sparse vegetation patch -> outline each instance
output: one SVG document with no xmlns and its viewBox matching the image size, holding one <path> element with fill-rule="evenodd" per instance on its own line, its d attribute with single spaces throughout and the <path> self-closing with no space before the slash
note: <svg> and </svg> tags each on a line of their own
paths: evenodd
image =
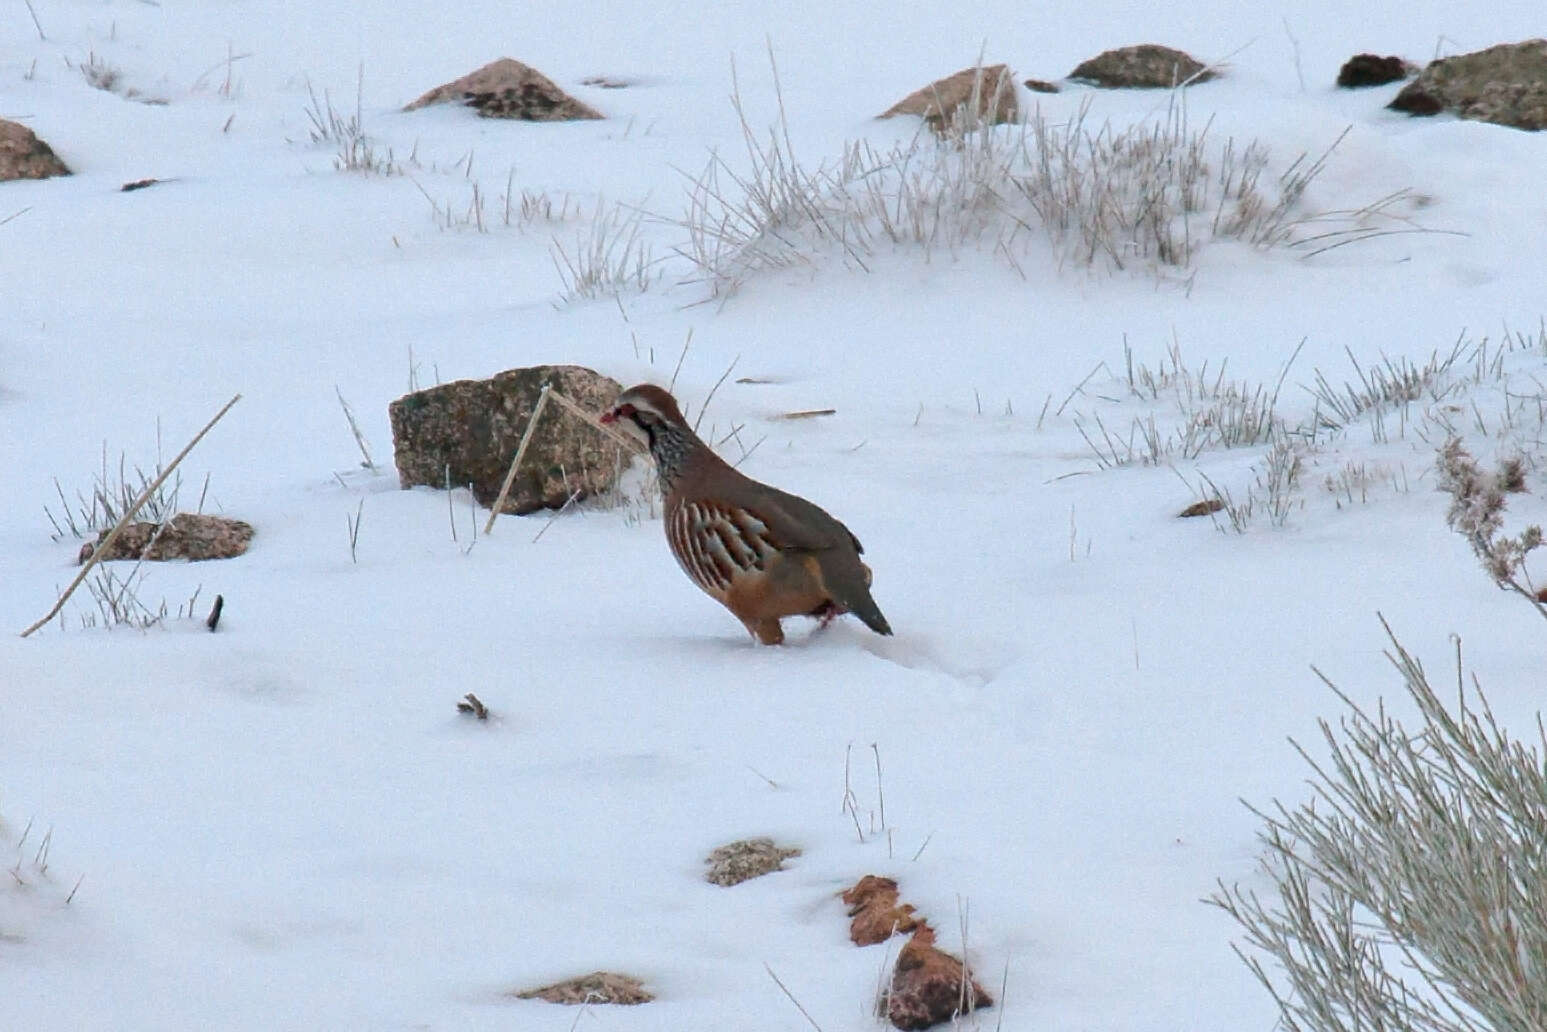
<svg viewBox="0 0 1547 1032">
<path fill-rule="evenodd" d="M 937 116 L 944 138 L 927 133 L 883 151 L 863 142 L 847 144 L 839 160 L 811 168 L 796 157 L 783 116 L 765 135 L 752 129 L 738 95 L 733 99 L 742 127 L 748 167 L 743 170 L 718 153 L 689 181 L 687 210 L 676 222 L 688 235 L 680 249 L 715 293 L 730 291 L 760 271 L 834 258 L 862 270 L 878 247 L 888 244 L 947 250 L 981 248 L 1001 256 L 1018 270 L 1031 247 L 1049 248 L 1060 266 L 1146 270 L 1163 278 L 1187 280 L 1199 252 L 1213 241 L 1236 240 L 1257 248 L 1298 248 L 1307 256 L 1375 235 L 1422 230 L 1400 213 L 1406 190 L 1345 210 L 1307 210 L 1302 197 L 1343 137 L 1315 158 L 1305 153 L 1272 174 L 1270 149 L 1259 141 L 1212 140 L 1208 124 L 1195 128 L 1178 93 L 1160 121 L 1123 127 L 1087 125 L 1087 108 L 1066 122 L 1052 122 L 1038 110 L 1020 125 L 996 127 L 983 118 Z"/>
<path fill-rule="evenodd" d="M 1443 701 L 1415 657 L 1403 648 L 1387 626 L 1390 659 L 1402 678 L 1416 727 L 1393 715 L 1397 707 L 1362 708 L 1323 676 L 1348 711 L 1338 722 L 1320 721 L 1326 759 L 1295 745 L 1313 773 L 1311 802 L 1253 810 L 1264 823 L 1262 870 L 1273 886 L 1268 894 L 1222 884 L 1210 901 L 1237 920 L 1245 937 L 1235 950 L 1273 997 L 1285 1032 L 1352 1032 L 1366 1028 L 1415 1032 L 1530 1032 L 1547 1026 L 1547 862 L 1540 835 L 1547 822 L 1546 737 L 1530 744 L 1513 738 L 1497 723 L 1476 683 L 1469 692 L 1457 643 L 1454 698 Z"/>
</svg>

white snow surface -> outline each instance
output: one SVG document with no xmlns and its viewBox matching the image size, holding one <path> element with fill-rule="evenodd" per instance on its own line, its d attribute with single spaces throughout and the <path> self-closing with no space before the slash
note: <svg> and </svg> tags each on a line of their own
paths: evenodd
<svg viewBox="0 0 1547 1032">
<path fill-rule="evenodd" d="M 1266 890 L 1250 802 L 1303 801 L 1308 770 L 1286 739 L 1315 743 L 1317 717 L 1340 712 L 1312 664 L 1360 702 L 1403 702 L 1377 614 L 1434 670 L 1446 671 L 1458 636 L 1503 724 L 1529 736 L 1540 683 L 1540 619 L 1490 583 L 1445 517 L 1432 469 L 1436 440 L 1360 420 L 1310 454 L 1286 525 L 1258 516 L 1242 535 L 1176 516 L 1203 475 L 1244 497 L 1266 447 L 1214 450 L 1168 466 L 1103 469 L 1078 429 L 1177 411 L 1128 392 L 1124 348 L 1153 369 L 1175 344 L 1192 367 L 1270 388 L 1299 344 L 1279 409 L 1306 417 L 1314 369 L 1339 385 L 1381 362 L 1536 329 L 1547 306 L 1547 135 L 1384 110 L 1396 88 L 1332 90 L 1337 65 L 1361 49 L 1425 59 L 1540 34 L 1538 4 L 1242 5 L 720 3 L 443 4 L 33 0 L 42 34 L 19 4 L 0 24 L 0 114 L 37 130 L 77 174 L 0 187 L 0 411 L 0 629 L 0 890 L 0 1023 L 23 1029 L 567 1029 L 576 1012 L 509 992 L 602 968 L 641 976 L 659 999 L 645 1007 L 589 1007 L 578 1027 L 636 1030 L 808 1028 L 770 969 L 824 1032 L 879 1027 L 872 1002 L 897 943 L 855 949 L 837 893 L 866 873 L 890 875 L 1000 1000 L 963 1023 L 978 1028 L 1222 1032 L 1272 1027 L 1273 1003 L 1231 953 L 1232 922 L 1202 901 L 1221 880 Z M 1315 209 L 1356 207 L 1407 186 L 1430 233 L 1385 237 L 1315 257 L 1220 243 L 1205 250 L 1189 289 L 1147 273 L 1007 263 L 986 248 L 887 250 L 862 270 L 834 259 L 762 274 L 713 301 L 677 254 L 686 185 L 715 152 L 744 165 L 731 76 L 757 132 L 778 119 L 771 49 L 793 146 L 812 165 L 837 158 L 846 139 L 905 143 L 918 125 L 870 117 L 919 85 L 984 58 L 1052 79 L 1103 49 L 1144 40 L 1229 62 L 1226 76 L 1187 91 L 1191 122 L 1271 146 L 1276 170 L 1351 128 L 1304 202 Z M 703 421 L 756 447 L 741 468 L 829 508 L 862 538 L 893 637 L 790 620 L 788 645 L 763 649 L 679 573 L 644 506 L 503 518 L 473 546 L 469 498 L 426 489 L 401 490 L 392 467 L 387 402 L 419 386 L 550 361 L 589 365 L 625 383 L 671 380 L 695 413 L 734 360 Z M 89 488 L 104 452 L 150 468 L 172 454 L 235 392 L 244 398 L 184 463 L 182 495 L 258 528 L 243 558 L 148 568 L 137 592 L 147 603 L 227 600 L 219 632 L 176 618 L 147 631 L 84 625 L 96 609 L 83 589 L 42 632 L 18 638 L 73 576 L 78 540 L 55 540 L 43 508 Z M 502 224 L 507 182 L 590 214 L 604 201 L 642 208 L 659 278 L 644 292 L 566 304 L 551 247 L 573 248 L 588 222 Z M 565 126 L 487 121 L 458 106 L 401 112 L 422 91 L 502 55 L 529 62 L 610 117 Z M 408 174 L 354 175 L 308 137 L 308 84 L 353 115 L 358 81 L 364 129 Z M 702 858 L 717 844 L 761 834 L 804 850 L 783 872 L 725 890 L 703 882 Z M 1073 88 L 1033 100 L 1046 118 L 1126 125 L 1162 117 L 1168 96 Z M 1498 386 L 1459 395 L 1457 423 L 1484 461 L 1540 436 L 1540 423 L 1504 435 Z M 478 182 L 489 230 L 437 224 L 425 194 L 460 215 Z M 76 68 L 94 56 L 155 105 L 90 87 Z M 1362 500 L 1323 486 L 1351 461 L 1380 468 Z M 1506 355 L 1517 402 L 1545 370 L 1540 349 Z M 352 402 L 381 470 L 363 470 L 334 389 Z M 486 725 L 453 709 L 472 690 L 495 712 Z M 1536 473 L 1511 522 L 1541 519 Z M 834 417 L 780 422 L 781 412 L 829 407 Z M 592 74 L 630 79 L 625 90 L 580 86 Z"/>
</svg>

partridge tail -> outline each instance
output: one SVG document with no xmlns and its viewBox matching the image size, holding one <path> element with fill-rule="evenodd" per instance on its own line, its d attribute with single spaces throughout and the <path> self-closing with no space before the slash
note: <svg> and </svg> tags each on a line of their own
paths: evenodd
<svg viewBox="0 0 1547 1032">
<path fill-rule="evenodd" d="M 857 599 L 847 600 L 842 603 L 848 611 L 854 614 L 868 627 L 875 632 L 882 635 L 893 635 L 892 629 L 867 590 L 863 590 Z"/>
<path fill-rule="evenodd" d="M 839 556 L 829 553 L 820 560 L 826 590 L 839 606 L 858 617 L 865 625 L 878 634 L 890 636 L 893 632 L 869 591 L 870 571 L 855 555 Z"/>
</svg>

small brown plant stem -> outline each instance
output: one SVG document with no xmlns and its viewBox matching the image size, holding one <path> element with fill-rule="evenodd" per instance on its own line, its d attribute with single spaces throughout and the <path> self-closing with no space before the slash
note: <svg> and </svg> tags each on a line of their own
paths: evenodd
<svg viewBox="0 0 1547 1032">
<path fill-rule="evenodd" d="M 768 964 L 764 962 L 764 968 L 775 983 L 800 1012 L 816 1032 L 823 1032 L 821 1027 Z"/>
<path fill-rule="evenodd" d="M 599 417 L 545 383 L 530 418 L 484 529 L 486 535 L 491 534 L 496 520 L 512 486 L 518 469 L 547 401 L 551 399 L 578 416 L 590 426 L 618 443 L 635 451 L 643 451 L 642 445 L 600 423 Z"/>
<path fill-rule="evenodd" d="M 558 391 L 551 391 L 552 400 L 559 403 L 615 442 L 635 452 L 643 452 L 645 447 L 637 441 L 622 434 L 599 422 L 598 415 L 590 412 Z"/>
<path fill-rule="evenodd" d="M 117 523 L 93 551 L 74 579 L 61 595 L 49 612 L 21 633 L 21 637 L 26 638 L 45 625 L 61 611 L 66 601 L 82 582 L 93 567 L 98 563 L 133 517 L 199 442 L 241 398 L 240 393 L 232 397 L 188 443 L 154 481 L 148 485 L 128 508 Z"/>
<path fill-rule="evenodd" d="M 543 412 L 551 392 L 551 386 L 545 383 L 542 387 L 541 391 L 495 502 L 491 508 L 491 513 L 484 529 L 485 535 L 491 535 L 496 520 L 511 489 L 519 467 Z"/>
<path fill-rule="evenodd" d="M 47 40 L 31 0 L 25 0 L 28 10 L 37 32 L 40 40 L 46 42 Z"/>
</svg>

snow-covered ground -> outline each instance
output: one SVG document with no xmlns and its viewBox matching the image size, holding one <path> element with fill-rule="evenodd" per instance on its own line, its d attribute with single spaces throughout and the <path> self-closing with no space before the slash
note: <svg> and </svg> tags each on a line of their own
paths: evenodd
<svg viewBox="0 0 1547 1032">
<path fill-rule="evenodd" d="M 1199 901 L 1223 881 L 1258 884 L 1256 821 L 1238 801 L 1302 800 L 1306 770 L 1289 745 L 1339 708 L 1312 663 L 1360 702 L 1400 695 L 1376 613 L 1439 669 L 1459 637 L 1504 726 L 1529 730 L 1539 698 L 1540 619 L 1489 582 L 1445 518 L 1431 466 L 1448 418 L 1482 458 L 1538 446 L 1547 255 L 1542 135 L 1383 110 L 1395 88 L 1334 92 L 1336 66 L 1359 49 L 1423 59 L 1540 34 L 1538 5 L 1388 4 L 1357 12 L 1320 0 L 1283 12 L 1212 0 L 1189 6 L 815 4 L 569 4 L 558 23 L 502 3 L 324 5 L 32 0 L 42 35 L 20 5 L 0 25 L 0 116 L 28 124 L 77 172 L 69 179 L 1 184 L 0 479 L 0 864 L 0 1022 L 28 1029 L 571 1028 L 574 1012 L 506 993 L 603 967 L 642 976 L 660 999 L 644 1008 L 590 1008 L 581 1028 L 804 1028 L 766 964 L 825 1032 L 876 1027 L 870 1003 L 896 945 L 852 948 L 838 892 L 867 872 L 895 876 L 953 953 L 965 950 L 1002 1005 L 975 1016 L 983 1028 L 1219 1032 L 1271 1028 L 1273 1004 L 1231 952 L 1232 922 Z M 733 169 L 746 165 L 731 83 L 759 134 L 784 112 L 795 151 L 814 167 L 859 139 L 883 149 L 912 139 L 917 124 L 869 117 L 928 80 L 986 58 L 1050 79 L 1105 48 L 1152 39 L 1230 65 L 1226 77 L 1187 91 L 1190 122 L 1271 146 L 1274 171 L 1350 131 L 1304 199 L 1304 210 L 1356 208 L 1408 187 L 1425 233 L 1383 237 L 1316 256 L 1222 242 L 1203 249 L 1190 282 L 1059 265 L 1032 242 L 1013 265 L 988 247 L 879 250 L 862 270 L 836 256 L 757 275 L 713 301 L 680 255 L 686 189 L 717 150 Z M 589 365 L 625 383 L 673 377 L 695 410 L 734 361 L 704 420 L 757 446 L 742 468 L 830 508 L 863 539 L 893 639 L 848 621 L 762 649 L 677 571 L 648 507 L 592 508 L 499 522 L 475 544 L 467 494 L 442 492 L 398 489 L 385 406 L 412 387 L 550 361 Z M 183 465 L 182 498 L 255 524 L 253 549 L 237 561 L 149 568 L 136 590 L 145 603 L 227 600 L 219 634 L 176 618 L 147 632 L 84 626 L 97 611 L 84 589 L 50 627 L 18 639 L 72 577 L 78 540 L 56 540 L 43 508 L 90 489 L 103 457 L 151 468 L 238 391 L 242 400 Z M 1359 419 L 1306 449 L 1286 520 L 1175 519 L 1207 478 L 1240 502 L 1264 474 L 1266 444 L 1112 468 L 1105 433 L 1128 442 L 1152 413 L 1163 432 L 1206 404 L 1130 391 L 1128 364 L 1171 369 L 1173 348 L 1199 381 L 1265 385 L 1291 425 L 1311 419 L 1317 371 L 1338 388 L 1384 362 L 1448 356 L 1463 338 L 1463 355 L 1420 402 Z M 485 121 L 457 106 L 400 112 L 420 92 L 506 54 L 532 64 L 610 117 L 566 126 Z M 599 211 L 639 211 L 655 277 L 646 291 L 567 303 L 553 248 L 575 254 Z M 1165 117 L 1167 96 L 1074 89 L 1034 99 L 1045 119 L 1122 126 Z M 803 849 L 785 872 L 726 890 L 703 883 L 701 858 L 716 845 L 755 834 Z M 309 88 L 352 117 L 404 175 L 335 171 L 335 144 L 310 142 Z M 547 197 L 565 218 L 504 219 L 505 194 Z M 381 471 L 363 470 L 334 388 L 352 403 Z M 90 87 L 78 68 L 94 60 L 155 105 Z M 1534 474 L 1511 519 L 1539 521 L 1541 477 Z M 454 711 L 471 690 L 496 714 L 484 725 Z M 781 412 L 831 407 L 832 418 L 780 422 Z M 632 80 L 625 90 L 579 86 L 592 74 Z M 475 183 L 485 203 L 483 232 L 466 217 Z M 843 813 L 846 764 L 862 821 Z"/>
</svg>

